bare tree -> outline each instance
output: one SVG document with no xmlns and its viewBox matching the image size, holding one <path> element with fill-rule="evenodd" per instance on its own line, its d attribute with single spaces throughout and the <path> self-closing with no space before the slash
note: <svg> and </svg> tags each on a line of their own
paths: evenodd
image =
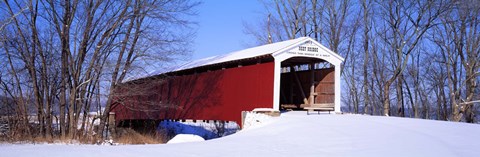
<svg viewBox="0 0 480 157">
<path fill-rule="evenodd" d="M 385 25 L 383 31 L 378 33 L 382 36 L 384 43 L 389 46 L 388 50 L 391 57 L 392 73 L 385 81 L 385 85 L 383 90 L 384 94 L 384 115 L 390 115 L 390 88 L 396 79 L 397 81 L 397 103 L 398 109 L 397 111 L 400 116 L 404 116 L 403 88 L 402 83 L 404 79 L 403 72 L 409 60 L 410 55 L 421 41 L 425 33 L 433 26 L 436 19 L 444 12 L 443 7 L 443 2 L 425 1 L 427 2 L 405 1 L 387 1 L 383 2 L 379 2 L 382 10 L 382 15 L 385 21 Z"/>
<path fill-rule="evenodd" d="M 106 106 L 101 119 L 100 136 L 103 129 L 112 101 L 108 94 L 133 71 L 142 71 L 139 65 L 153 63 L 165 63 L 181 57 L 189 52 L 188 46 L 192 32 L 179 30 L 187 30 L 194 23 L 184 18 L 196 14 L 194 8 L 200 3 L 191 1 L 154 1 L 146 0 L 124 1 L 110 1 L 94 0 L 82 1 L 74 0 L 60 1 L 30 0 L 25 2 L 12 0 L 5 0 L 2 9 L 8 11 L 0 13 L 1 17 L 8 17 L 2 25 L 2 45 L 0 55 L 10 68 L 1 70 L 2 76 L 2 90 L 11 97 L 16 99 L 18 119 L 25 131 L 19 131 L 23 135 L 30 135 L 28 117 L 30 104 L 35 104 L 35 114 L 39 123 L 39 135 L 49 138 L 54 134 L 53 117 L 58 115 L 60 126 L 60 138 L 67 139 L 75 139 L 86 135 L 87 124 L 86 119 L 94 103 L 98 107 Z M 4 81 L 3 76 L 9 77 L 13 81 Z M 98 105 L 106 101 L 107 105 Z"/>
<path fill-rule="evenodd" d="M 369 109 L 368 111 L 370 101 L 369 96 L 370 98 L 369 90 L 368 85 L 369 87 L 369 74 L 368 70 L 370 55 L 369 56 L 370 38 L 370 31 L 372 26 L 371 18 L 370 18 L 372 2 L 367 0 L 363 0 L 362 2 L 363 18 L 363 48 L 364 53 L 363 72 L 363 87 L 364 114 L 368 114 Z"/>
<path fill-rule="evenodd" d="M 466 0 L 416 1 L 399 1 L 395 0 L 379 1 L 360 0 L 356 1 L 337 1 L 321 0 L 299 1 L 278 0 L 273 2 L 264 1 L 266 12 L 270 17 L 266 25 L 263 21 L 257 28 L 247 25 L 246 32 L 255 36 L 259 43 L 266 43 L 270 37 L 274 41 L 278 41 L 290 39 L 300 36 L 310 36 L 342 55 L 346 57 L 342 72 L 346 82 L 347 95 L 343 99 L 353 107 L 351 111 L 357 113 L 363 103 L 363 112 L 366 113 L 431 119 L 434 118 L 446 120 L 452 114 L 458 122 L 465 113 L 465 121 L 473 122 L 476 109 L 471 102 L 469 105 L 463 103 L 471 100 L 478 91 L 478 53 L 478 5 L 464 5 L 476 3 Z M 359 33 L 352 33 L 352 29 L 360 22 Z M 357 65 L 363 65 L 361 71 Z"/>
<path fill-rule="evenodd" d="M 464 115 L 465 116 L 465 120 L 470 123 L 474 122 L 475 118 L 475 113 L 473 104 L 468 104 L 462 105 L 462 102 L 467 102 L 472 101 L 475 94 L 475 90 L 478 86 L 480 51 L 480 37 L 478 31 L 480 27 L 479 19 L 480 13 L 480 7 L 477 5 L 470 5 L 469 1 L 456 1 L 453 8 L 441 18 L 442 24 L 437 27 L 433 40 L 438 46 L 442 55 L 442 63 L 446 66 L 447 72 L 448 87 L 452 112 L 452 119 L 455 121 L 460 121 Z"/>
</svg>

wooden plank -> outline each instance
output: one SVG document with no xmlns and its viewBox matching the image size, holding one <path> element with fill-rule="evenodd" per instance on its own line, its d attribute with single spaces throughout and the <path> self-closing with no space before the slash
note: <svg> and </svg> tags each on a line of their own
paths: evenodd
<svg viewBox="0 0 480 157">
<path fill-rule="evenodd" d="M 318 104 L 314 104 L 309 107 L 313 107 L 326 108 L 328 107 L 329 108 L 334 108 L 335 104 L 333 103 L 322 103 Z"/>
<path fill-rule="evenodd" d="M 329 111 L 327 110 L 333 111 L 334 109 L 335 108 L 325 107 L 304 107 L 305 110 L 318 110 Z"/>
<path fill-rule="evenodd" d="M 328 111 L 330 115 L 330 111 L 334 111 L 334 108 L 332 107 L 304 107 L 305 110 L 307 110 L 307 115 L 311 114 L 309 112 L 317 111 L 318 113 L 319 115 L 320 113 L 320 111 Z"/>
<path fill-rule="evenodd" d="M 310 63 L 310 71 L 311 79 L 310 81 L 311 85 L 310 89 L 309 102 L 310 104 L 314 104 L 315 102 L 315 95 L 314 97 L 315 89 L 315 83 L 314 68 L 314 64 L 312 63 Z"/>
<path fill-rule="evenodd" d="M 281 108 L 284 109 L 296 109 L 299 107 L 295 104 L 281 104 Z"/>
</svg>

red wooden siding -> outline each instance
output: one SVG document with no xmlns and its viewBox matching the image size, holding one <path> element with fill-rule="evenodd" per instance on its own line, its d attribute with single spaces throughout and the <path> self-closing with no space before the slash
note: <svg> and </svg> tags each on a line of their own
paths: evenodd
<svg viewBox="0 0 480 157">
<path fill-rule="evenodd" d="M 253 109 L 266 107 L 271 108 L 273 104 L 273 98 L 274 62 L 266 63 L 200 73 L 196 74 L 172 77 L 160 80 L 146 80 L 141 83 L 124 85 L 117 90 L 116 101 L 113 105 L 112 111 L 116 113 L 117 124 L 123 120 L 144 119 L 183 119 L 236 121 L 240 126 L 241 118 L 241 111 L 248 111 Z"/>
</svg>

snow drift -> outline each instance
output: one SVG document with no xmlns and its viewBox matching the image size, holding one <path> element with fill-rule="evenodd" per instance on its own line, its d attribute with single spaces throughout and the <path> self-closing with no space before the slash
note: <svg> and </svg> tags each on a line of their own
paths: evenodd
<svg viewBox="0 0 480 157">
<path fill-rule="evenodd" d="M 201 137 L 197 135 L 189 134 L 179 134 L 177 135 L 166 143 L 169 144 L 180 143 L 193 142 L 199 142 L 204 141 L 206 140 Z"/>
<path fill-rule="evenodd" d="M 273 118 L 267 123 L 262 123 L 263 126 L 240 131 L 232 135 L 202 142 L 195 142 L 174 144 L 152 145 L 132 145 L 110 146 L 82 145 L 14 145 L 8 144 L 0 145 L 1 156 L 43 157 L 67 156 L 78 157 L 82 156 L 95 157 L 114 156 L 118 157 L 127 156 L 249 156 L 373 156 L 420 156 L 424 157 L 433 156 L 477 156 L 480 145 L 480 125 L 472 124 L 403 118 L 354 115 L 334 115 L 324 114 L 307 116 L 305 112 L 289 112 L 283 114 L 279 117 Z"/>
</svg>

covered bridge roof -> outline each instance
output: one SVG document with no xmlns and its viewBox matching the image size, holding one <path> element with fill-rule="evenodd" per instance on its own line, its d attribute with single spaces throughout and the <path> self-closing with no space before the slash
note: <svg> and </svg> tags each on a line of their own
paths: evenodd
<svg viewBox="0 0 480 157">
<path fill-rule="evenodd" d="M 287 48 L 289 48 L 295 45 L 299 45 L 307 41 L 312 41 L 316 42 L 312 38 L 306 37 L 300 37 L 300 38 L 269 44 L 232 52 L 227 54 L 220 55 L 209 57 L 188 62 L 182 65 L 174 67 L 171 69 L 163 69 L 155 70 L 151 72 L 145 76 L 128 78 L 123 82 L 139 79 L 163 74 L 173 72 L 191 69 L 213 65 L 229 62 L 247 59 L 251 58 L 255 58 L 273 54 L 277 52 L 283 51 Z M 324 49 L 328 51 L 332 54 L 342 58 L 321 45 L 320 46 Z"/>
<path fill-rule="evenodd" d="M 300 38 L 274 43 L 260 46 L 246 49 L 226 54 L 215 56 L 210 57 L 201 59 L 186 63 L 186 64 L 182 65 L 172 71 L 177 71 L 194 68 L 203 66 L 210 65 L 227 62 L 244 59 L 253 58 L 261 56 L 268 55 L 272 54 L 282 49 L 309 39 L 308 37 L 302 37 Z"/>
</svg>

